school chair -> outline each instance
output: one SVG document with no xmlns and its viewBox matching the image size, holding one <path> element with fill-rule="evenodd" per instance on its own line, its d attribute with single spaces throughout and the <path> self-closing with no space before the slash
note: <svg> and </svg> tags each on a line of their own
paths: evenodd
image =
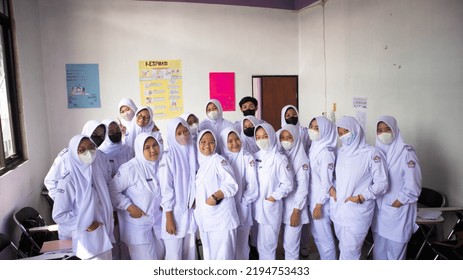
<svg viewBox="0 0 463 280">
<path fill-rule="evenodd" d="M 0 233 L 0 252 L 2 252 L 7 248 L 9 247 L 15 252 L 16 256 L 18 259 L 25 258 L 26 256 L 23 252 L 18 249 L 18 248 L 10 239 L 6 234 Z"/>
</svg>

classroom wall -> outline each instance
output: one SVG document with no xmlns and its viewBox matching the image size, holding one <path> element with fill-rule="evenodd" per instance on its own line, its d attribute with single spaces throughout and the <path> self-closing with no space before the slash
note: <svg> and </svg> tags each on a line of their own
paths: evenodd
<svg viewBox="0 0 463 280">
<path fill-rule="evenodd" d="M 461 52 L 463 46 L 463 2 L 456 0 L 437 1 L 431 0 L 388 1 L 374 0 L 328 0 L 325 6 L 325 45 L 323 38 L 323 9 L 321 5 L 305 9 L 299 13 L 300 90 L 303 104 L 310 104 L 301 111 L 304 115 L 313 116 L 331 110 L 333 102 L 337 103 L 336 118 L 356 114 L 352 104 L 353 97 L 368 97 L 366 134 L 369 143 L 374 144 L 376 118 L 387 113 L 396 117 L 404 140 L 415 147 L 420 160 L 423 176 L 423 186 L 439 190 L 447 196 L 449 205 L 463 205 L 463 151 L 461 147 L 462 131 L 459 127 L 463 117 L 461 110 L 463 103 L 463 56 Z M 325 71 L 324 48 L 326 52 L 326 88 L 325 83 Z"/>
</svg>

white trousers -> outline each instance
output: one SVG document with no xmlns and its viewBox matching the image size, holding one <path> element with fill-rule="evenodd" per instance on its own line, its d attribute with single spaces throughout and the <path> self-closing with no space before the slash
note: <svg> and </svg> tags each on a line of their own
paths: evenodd
<svg viewBox="0 0 463 280">
<path fill-rule="evenodd" d="M 259 224 L 258 229 L 257 246 L 259 254 L 259 260 L 276 260 L 276 248 L 277 248 L 280 226 L 275 226 L 267 224 Z"/>
<path fill-rule="evenodd" d="M 332 223 L 330 217 L 323 215 L 322 219 L 313 220 L 311 215 L 310 217 L 310 227 L 313 238 L 320 256 L 320 260 L 333 260 L 337 259 L 336 243 L 332 227 Z"/>
<path fill-rule="evenodd" d="M 149 243 L 147 244 L 128 245 L 128 248 L 131 260 L 157 260 L 158 258 L 157 259 L 156 245 L 153 243 Z"/>
<path fill-rule="evenodd" d="M 373 260 L 402 260 L 406 259 L 406 255 L 407 243 L 402 243 L 396 242 L 381 236 L 377 232 L 373 232 L 374 243 L 373 252 Z"/>
<path fill-rule="evenodd" d="M 288 224 L 282 224 L 283 232 L 283 246 L 285 253 L 285 260 L 299 260 L 299 252 L 301 239 L 302 227 L 304 225 L 300 224 L 299 226 L 293 227 Z"/>
<path fill-rule="evenodd" d="M 201 231 L 200 233 L 203 250 L 204 260 L 235 260 L 235 254 L 236 244 L 237 228 L 232 230 L 205 232 Z"/>
<path fill-rule="evenodd" d="M 182 238 L 164 239 L 165 249 L 166 249 L 166 253 L 165 260 L 196 260 L 196 243 L 195 234 L 186 234 L 186 236 Z"/>
<path fill-rule="evenodd" d="M 109 250 L 93 257 L 92 257 L 87 260 L 112 260 L 112 250 Z"/>
<path fill-rule="evenodd" d="M 335 223 L 335 231 L 339 241 L 339 247 L 340 253 L 339 260 L 359 260 L 361 256 L 361 252 L 364 241 L 368 231 L 362 232 L 363 233 L 354 232 L 348 227 L 342 226 L 338 226 L 337 227 Z"/>
<path fill-rule="evenodd" d="M 241 225 L 237 228 L 236 245 L 236 254 L 235 259 L 238 260 L 249 260 L 250 247 L 249 244 L 249 238 L 250 234 L 251 226 L 245 225 Z"/>
</svg>

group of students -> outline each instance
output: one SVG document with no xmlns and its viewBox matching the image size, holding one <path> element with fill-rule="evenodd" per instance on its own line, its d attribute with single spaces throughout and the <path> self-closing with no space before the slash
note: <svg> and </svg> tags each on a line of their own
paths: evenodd
<svg viewBox="0 0 463 280">
<path fill-rule="evenodd" d="M 257 100 L 251 97 L 244 97 L 239 104 L 245 118 L 234 123 L 224 118 L 221 103 L 211 98 L 205 106 L 206 118 L 200 122 L 196 114 L 188 113 L 168 121 L 166 137 L 168 148 L 164 150 L 164 140 L 153 120 L 153 111 L 148 107 L 138 108 L 131 99 L 123 99 L 119 104 L 120 120 L 87 121 L 81 133 L 71 138 L 68 146 L 56 158 L 44 181 L 54 202 L 52 217 L 59 226 L 60 239 L 72 239 L 75 256 L 84 259 L 163 259 L 172 260 L 197 258 L 196 241 L 201 240 L 204 260 L 250 259 L 250 248 L 256 248 L 260 260 L 272 260 L 276 258 L 276 249 L 281 236 L 285 259 L 298 260 L 300 247 L 308 242 L 309 229 L 322 260 L 343 259 L 360 259 L 362 246 L 370 229 L 374 238 L 373 259 L 405 259 L 408 240 L 417 229 L 415 222 L 418 198 L 421 191 L 421 176 L 419 163 L 413 148 L 405 144 L 395 119 L 390 116 L 381 116 L 377 122 L 375 147 L 368 145 L 362 128 L 354 117 L 342 117 L 336 124 L 324 116 L 313 117 L 306 128 L 300 124 L 297 107 L 289 105 L 281 110 L 281 128 L 276 131 L 270 124 L 256 118 Z"/>
</svg>

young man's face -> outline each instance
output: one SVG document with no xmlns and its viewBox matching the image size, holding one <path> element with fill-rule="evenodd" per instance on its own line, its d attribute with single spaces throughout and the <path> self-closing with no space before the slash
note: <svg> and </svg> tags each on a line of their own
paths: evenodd
<svg viewBox="0 0 463 280">
<path fill-rule="evenodd" d="M 240 109 L 243 113 L 244 116 L 250 115 L 255 116 L 255 113 L 257 109 L 253 102 L 252 101 L 248 101 L 242 104 Z"/>
</svg>

